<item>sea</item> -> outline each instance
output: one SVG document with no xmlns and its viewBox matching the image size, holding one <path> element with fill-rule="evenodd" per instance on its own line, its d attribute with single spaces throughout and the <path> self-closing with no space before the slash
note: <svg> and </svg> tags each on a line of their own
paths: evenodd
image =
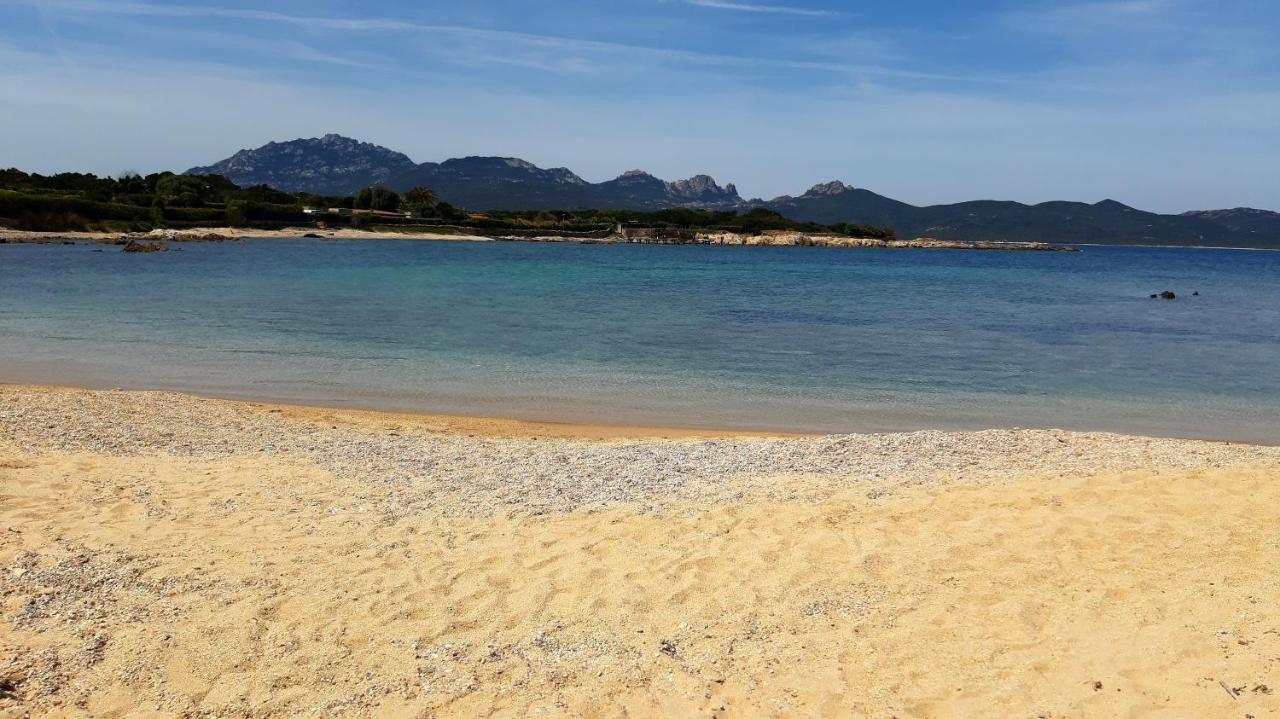
<svg viewBox="0 0 1280 719">
<path fill-rule="evenodd" d="M 0 244 L 0 382 L 187 391 L 208 396 L 342 407 L 509 417 L 547 421 L 812 432 L 860 432 L 1044 427 L 1280 444 L 1280 251 L 1088 246 L 1075 253 L 389 240 L 251 239 L 237 242 L 180 244 L 181 251 L 128 255 L 115 245 Z M 1151 299 L 1167 289 L 1178 299 Z"/>
</svg>

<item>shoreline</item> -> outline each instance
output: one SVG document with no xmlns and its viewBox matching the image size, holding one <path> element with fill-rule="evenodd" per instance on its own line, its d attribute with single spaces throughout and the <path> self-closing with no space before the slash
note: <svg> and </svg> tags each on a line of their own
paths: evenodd
<svg viewBox="0 0 1280 719">
<path fill-rule="evenodd" d="M 198 227 L 174 231 L 173 239 L 161 236 L 152 237 L 147 233 L 80 231 L 57 232 L 13 230 L 0 228 L 0 243 L 21 244 L 55 244 L 61 241 L 112 244 L 131 238 L 139 241 L 208 242 L 236 241 L 248 239 L 358 239 L 491 242 L 496 240 L 488 236 L 439 233 L 413 233 L 348 229 L 285 228 L 276 230 L 226 227 Z"/>
<path fill-rule="evenodd" d="M 75 244 L 82 242 L 125 246 L 125 252 L 147 252 L 168 249 L 168 243 L 234 242 L 249 239 L 384 240 L 454 241 L 469 242 L 509 242 L 593 245 L 680 245 L 754 247 L 794 247 L 844 249 L 938 249 L 955 250 L 1081 252 L 1071 247 L 1040 242 L 957 242 L 924 237 L 911 239 L 887 240 L 804 233 L 796 231 L 766 231 L 757 234 L 715 231 L 695 231 L 688 238 L 616 235 L 597 237 L 552 234 L 476 235 L 463 232 L 434 233 L 384 230 L 289 228 L 274 230 L 221 227 L 196 227 L 182 230 L 154 230 L 150 232 L 55 232 L 0 230 L 0 243 L 23 244 Z"/>
<path fill-rule="evenodd" d="M 1103 434 L 1126 437 L 1264 447 L 1280 447 L 1280 436 L 1263 434 L 1193 433 L 1113 421 L 1004 422 L 976 418 L 924 424 L 901 418 L 865 420 L 842 427 L 806 427 L 758 422 L 753 425 L 690 419 L 674 422 L 650 421 L 644 418 L 618 419 L 609 412 L 522 410 L 510 405 L 498 412 L 389 406 L 374 399 L 324 399 L 313 397 L 291 397 L 232 390 L 201 390 L 179 387 L 144 386 L 86 379 L 68 380 L 20 379 L 0 382 L 0 394 L 7 390 L 39 392 L 101 392 L 179 395 L 199 401 L 263 408 L 296 416 L 358 416 L 369 422 L 406 422 L 443 431 L 471 432 L 480 436 L 515 437 L 549 437 L 587 440 L 761 438 L 814 438 L 845 435 L 904 435 L 920 432 L 965 433 L 1013 431 L 1049 431 Z"/>
<path fill-rule="evenodd" d="M 1068 246 L 1077 247 L 1126 247 L 1152 249 L 1160 249 L 1164 248 L 1181 249 L 1218 250 L 1272 252 L 1280 252 L 1280 247 L 1244 247 L 1197 245 L 1162 245 L 1140 244 L 1114 244 L 1092 243 L 1067 243 Z"/>
<path fill-rule="evenodd" d="M 128 395 L 173 395 L 196 401 L 267 412 L 313 422 L 366 427 L 407 426 L 424 432 L 503 438 L 549 438 L 583 440 L 695 440 L 741 438 L 770 439 L 819 437 L 830 433 L 740 429 L 712 427 L 689 427 L 523 419 L 518 417 L 336 406 L 319 403 L 293 402 L 277 399 L 255 399 L 221 396 L 181 390 L 128 388 L 55 383 L 0 382 L 0 397 L 13 392 L 66 394 L 94 392 Z"/>
<path fill-rule="evenodd" d="M 172 239 L 148 237 L 148 233 L 81 231 L 54 232 L 17 230 L 0 228 L 0 244 L 56 244 L 60 242 L 114 244 L 123 242 L 125 237 L 140 241 L 204 242 L 255 239 L 394 240 L 473 242 L 511 242 L 589 244 L 684 244 L 714 246 L 793 247 L 809 246 L 834 249 L 953 249 L 1035 251 L 1051 246 L 1056 251 L 1078 251 L 1070 248 L 1104 247 L 1162 249 L 1181 249 L 1280 252 L 1280 247 L 1236 247 L 1197 245 L 1169 245 L 1090 243 L 992 242 L 988 241 L 956 242 L 919 238 L 899 241 L 886 247 L 878 242 L 853 238 L 838 243 L 822 244 L 754 242 L 724 239 L 723 233 L 707 233 L 707 239 L 684 243 L 655 241 L 584 238 L 549 235 L 512 236 L 446 233 L 359 230 L 350 228 L 326 229 L 295 227 L 274 230 L 224 227 L 196 227 L 171 231 L 177 236 Z M 217 235 L 221 239 L 201 239 Z"/>
<path fill-rule="evenodd" d="M 575 511 L 587 506 L 659 506 L 677 498 L 737 502 L 743 489 L 793 492 L 772 482 L 779 476 L 809 486 L 840 487 L 851 477 L 883 487 L 982 482 L 1029 473 L 1095 473 L 1137 467 L 1221 466 L 1225 458 L 1266 459 L 1280 465 L 1280 446 L 1050 429 L 922 430 L 906 432 L 792 435 L 544 423 L 488 418 L 336 409 L 216 399 L 171 391 L 95 390 L 43 385 L 0 385 L 0 442 L 25 450 L 204 457 L 262 453 L 312 459 L 342 476 L 371 476 L 386 471 L 430 478 L 439 462 L 417 452 L 417 445 L 431 446 L 450 462 L 470 455 L 513 452 L 538 458 L 525 471 L 512 464 L 467 463 L 466 472 L 432 479 L 458 485 L 448 501 L 471 507 L 469 512 L 521 511 L 545 503 L 549 511 Z M 726 486 L 740 482 L 742 488 L 726 494 Z M 511 494 L 519 486 L 536 492 Z M 558 460 L 543 466 L 546 453 Z M 617 456 L 635 455 L 620 465 Z M 554 479 L 555 487 L 537 486 Z"/>
</svg>

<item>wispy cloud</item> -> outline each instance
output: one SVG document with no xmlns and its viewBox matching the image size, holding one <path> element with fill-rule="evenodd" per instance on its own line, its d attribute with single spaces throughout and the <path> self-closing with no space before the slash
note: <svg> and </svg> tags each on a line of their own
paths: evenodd
<svg viewBox="0 0 1280 719">
<path fill-rule="evenodd" d="M 1006 17 L 1014 28 L 1058 34 L 1145 31 L 1165 31 L 1182 29 L 1183 24 L 1177 21 L 1178 16 L 1195 3 L 1184 0 L 1091 0 L 1082 2 L 1070 2 L 1013 11 Z"/>
<path fill-rule="evenodd" d="M 380 65 L 356 60 L 320 50 L 305 44 L 295 41 L 287 41 L 279 46 L 284 55 L 292 59 L 308 63 L 320 63 L 344 67 L 368 69 L 384 69 Z"/>
<path fill-rule="evenodd" d="M 1148 95 L 1220 90 L 1229 87 L 1274 88 L 1274 72 L 1280 53 L 1274 41 L 1275 10 L 1262 3 L 1221 0 L 1098 0 L 1064 3 L 1008 13 L 1003 17 L 1004 28 L 1016 34 L 1053 40 L 1056 62 L 1042 67 L 1042 77 L 1066 80 L 1072 77 L 1091 76 L 1094 82 L 1125 86 Z"/>
<path fill-rule="evenodd" d="M 741 3 L 724 0 L 685 0 L 687 4 L 703 7 L 753 13 L 776 14 L 817 17 L 844 15 L 844 13 L 828 10 L 803 8 L 790 6 Z"/>
<path fill-rule="evenodd" d="M 512 52 L 514 46 L 599 56 L 616 56 L 627 64 L 637 59 L 708 67 L 780 70 L 847 75 L 858 81 L 868 77 L 893 78 L 926 82 L 1033 85 L 1043 84 L 1034 78 L 984 74 L 947 73 L 871 64 L 718 53 L 457 25 L 418 23 L 400 19 L 369 17 L 353 18 L 317 15 L 297 15 L 274 11 L 105 0 L 43 0 L 48 7 L 83 14 L 106 14 L 163 18 L 218 18 L 283 24 L 323 31 L 435 34 L 466 40 L 489 42 L 493 50 L 492 63 L 515 65 L 552 72 L 576 72 L 591 65 L 569 56 L 553 61 L 531 61 L 527 54 Z M 686 0 L 695 3 L 736 9 L 769 7 L 778 10 L 780 6 L 741 5 L 714 0 Z"/>
<path fill-rule="evenodd" d="M 56 26 L 56 20 L 43 0 L 35 0 L 33 3 L 37 11 L 41 23 L 49 37 L 53 47 L 62 63 L 69 68 L 75 69 L 75 63 L 66 52 Z"/>
</svg>

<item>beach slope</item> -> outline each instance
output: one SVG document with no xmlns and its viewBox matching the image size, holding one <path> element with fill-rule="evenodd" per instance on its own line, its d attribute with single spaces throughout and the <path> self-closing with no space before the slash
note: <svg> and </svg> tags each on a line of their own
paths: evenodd
<svg viewBox="0 0 1280 719">
<path fill-rule="evenodd" d="M 0 386 L 0 716 L 468 716 L 1269 717 L 1280 713 L 1280 449 L 1049 430 L 822 437 L 674 436 L 596 429 L 581 438 L 565 427 L 250 405 L 168 394 Z"/>
</svg>

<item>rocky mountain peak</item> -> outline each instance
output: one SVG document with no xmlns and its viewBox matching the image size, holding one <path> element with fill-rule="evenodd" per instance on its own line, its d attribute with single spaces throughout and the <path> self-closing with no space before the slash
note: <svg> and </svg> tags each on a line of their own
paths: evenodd
<svg viewBox="0 0 1280 719">
<path fill-rule="evenodd" d="M 588 182 L 567 168 L 562 167 L 547 169 L 546 173 L 556 181 L 562 183 L 578 185 L 584 185 Z"/>
<path fill-rule="evenodd" d="M 834 180 L 829 182 L 817 184 L 806 191 L 805 196 L 829 196 L 842 194 L 853 190 L 854 188 L 838 180 Z"/>
<path fill-rule="evenodd" d="M 708 193 L 723 194 L 724 191 L 710 175 L 699 174 L 684 180 L 677 180 L 670 183 L 672 190 L 679 194 L 700 195 Z"/>
<path fill-rule="evenodd" d="M 258 148 L 241 150 L 229 158 L 209 166 L 191 168 L 186 174 L 219 174 L 242 186 L 265 184 L 284 191 L 305 191 L 326 194 L 350 194 L 354 188 L 382 183 L 395 174 L 415 165 L 407 155 L 379 146 L 330 133 L 321 137 L 269 143 Z"/>
</svg>

